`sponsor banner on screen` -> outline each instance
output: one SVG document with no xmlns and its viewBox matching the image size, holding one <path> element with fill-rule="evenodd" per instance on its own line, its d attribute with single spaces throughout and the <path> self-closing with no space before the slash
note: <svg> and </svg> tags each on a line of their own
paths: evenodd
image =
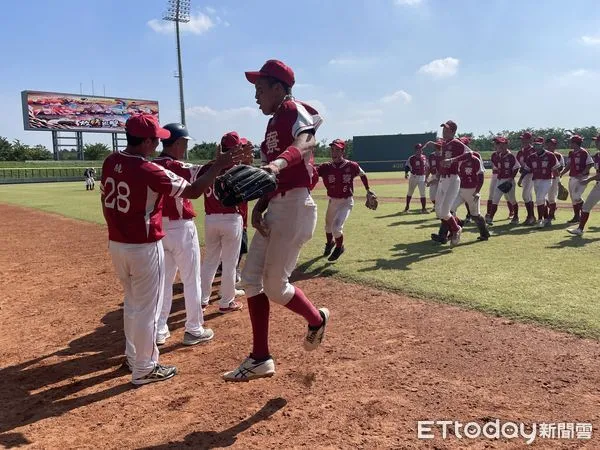
<svg viewBox="0 0 600 450">
<path fill-rule="evenodd" d="M 24 126 L 25 130 L 56 131 L 114 132 L 124 132 L 125 121 L 133 114 L 144 113 L 155 115 L 158 119 L 159 109 L 157 101 L 111 97 L 89 96 L 83 95 L 33 91 L 22 91 Z"/>
</svg>

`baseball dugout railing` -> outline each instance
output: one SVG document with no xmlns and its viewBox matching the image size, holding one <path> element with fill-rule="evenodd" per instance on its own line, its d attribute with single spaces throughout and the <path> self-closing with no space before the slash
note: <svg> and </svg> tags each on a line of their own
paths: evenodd
<svg viewBox="0 0 600 450">
<path fill-rule="evenodd" d="M 38 183 L 48 182 L 84 181 L 83 172 L 86 168 L 76 167 L 52 167 L 50 168 L 0 168 L 0 184 Z M 95 179 L 99 179 L 101 172 L 101 168 L 95 167 L 96 173 Z"/>
</svg>

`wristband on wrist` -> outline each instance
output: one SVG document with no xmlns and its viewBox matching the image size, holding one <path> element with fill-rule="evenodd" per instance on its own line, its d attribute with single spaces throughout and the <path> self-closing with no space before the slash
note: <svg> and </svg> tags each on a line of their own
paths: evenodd
<svg viewBox="0 0 600 450">
<path fill-rule="evenodd" d="M 272 164 L 276 166 L 281 170 L 288 166 L 288 162 L 285 159 L 281 158 L 277 158 L 277 159 L 271 162 L 270 164 Z"/>
<path fill-rule="evenodd" d="M 298 164 L 302 161 L 302 153 L 297 147 L 293 146 L 289 146 L 284 152 L 280 154 L 277 160 L 281 159 L 285 160 L 288 166 L 292 166 Z"/>
</svg>

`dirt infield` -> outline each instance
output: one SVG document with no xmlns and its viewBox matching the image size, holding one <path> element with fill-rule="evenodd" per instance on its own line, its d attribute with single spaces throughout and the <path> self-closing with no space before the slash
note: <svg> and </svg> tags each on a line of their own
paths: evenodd
<svg viewBox="0 0 600 450">
<path fill-rule="evenodd" d="M 169 323 L 174 335 L 161 350 L 161 361 L 178 365 L 181 373 L 172 380 L 134 389 L 129 383 L 129 375 L 119 367 L 123 360 L 121 293 L 108 256 L 104 227 L 16 207 L 0 205 L 1 280 L 0 389 L 0 446 L 42 448 L 299 448 L 458 448 L 523 448 L 523 438 L 501 442 L 486 439 L 418 441 L 416 420 L 452 420 L 484 422 L 495 419 L 519 422 L 584 422 L 594 424 L 593 440 L 536 440 L 533 448 L 600 448 L 600 343 L 533 326 L 328 279 L 297 275 L 308 296 L 331 309 L 332 319 L 325 344 L 316 353 L 302 351 L 303 321 L 282 307 L 272 307 L 271 342 L 278 369 L 274 378 L 242 384 L 225 384 L 219 374 L 235 366 L 249 350 L 249 322 L 246 311 L 220 317 L 212 306 L 207 312 L 206 322 L 216 331 L 215 341 L 203 346 L 186 348 L 181 345 L 184 321 L 183 300 L 178 294 Z"/>
</svg>

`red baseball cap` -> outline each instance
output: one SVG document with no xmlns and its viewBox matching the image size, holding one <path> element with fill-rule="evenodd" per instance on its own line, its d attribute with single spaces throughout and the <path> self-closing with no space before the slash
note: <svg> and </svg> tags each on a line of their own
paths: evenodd
<svg viewBox="0 0 600 450">
<path fill-rule="evenodd" d="M 546 138 L 546 143 L 548 143 L 557 144 L 558 142 L 556 138 L 548 138 L 547 140 Z"/>
<path fill-rule="evenodd" d="M 223 150 L 229 150 L 239 145 L 244 145 L 243 138 L 240 138 L 237 132 L 233 131 L 227 133 L 222 137 L 221 142 L 221 146 Z"/>
<path fill-rule="evenodd" d="M 525 131 L 520 137 L 520 139 L 531 139 L 533 137 L 531 132 Z"/>
<path fill-rule="evenodd" d="M 293 70 L 281 61 L 272 59 L 267 61 L 266 62 L 259 71 L 249 71 L 245 72 L 245 76 L 250 83 L 255 84 L 260 77 L 272 77 L 282 82 L 291 87 L 295 84 L 295 78 Z"/>
<path fill-rule="evenodd" d="M 579 135 L 574 135 L 570 137 L 570 141 L 578 144 L 582 144 L 583 142 L 583 138 Z"/>
<path fill-rule="evenodd" d="M 448 120 L 448 121 L 440 125 L 442 127 L 447 128 L 455 132 L 457 131 L 457 125 L 454 121 L 450 120 Z"/>
<path fill-rule="evenodd" d="M 534 142 L 536 144 L 544 144 L 545 141 L 543 137 L 537 137 Z"/>
<path fill-rule="evenodd" d="M 344 150 L 346 145 L 345 141 L 341 139 L 336 139 L 330 143 L 329 146 L 331 147 L 335 147 L 341 150 Z"/>
<path fill-rule="evenodd" d="M 503 136 L 497 136 L 493 138 L 493 142 L 503 144 L 508 142 L 507 138 Z"/>
<path fill-rule="evenodd" d="M 168 139 L 171 135 L 170 131 L 161 127 L 156 117 L 150 114 L 136 114 L 131 116 L 130 116 L 125 125 L 126 132 L 133 136 L 141 138 L 153 138 Z"/>
</svg>

